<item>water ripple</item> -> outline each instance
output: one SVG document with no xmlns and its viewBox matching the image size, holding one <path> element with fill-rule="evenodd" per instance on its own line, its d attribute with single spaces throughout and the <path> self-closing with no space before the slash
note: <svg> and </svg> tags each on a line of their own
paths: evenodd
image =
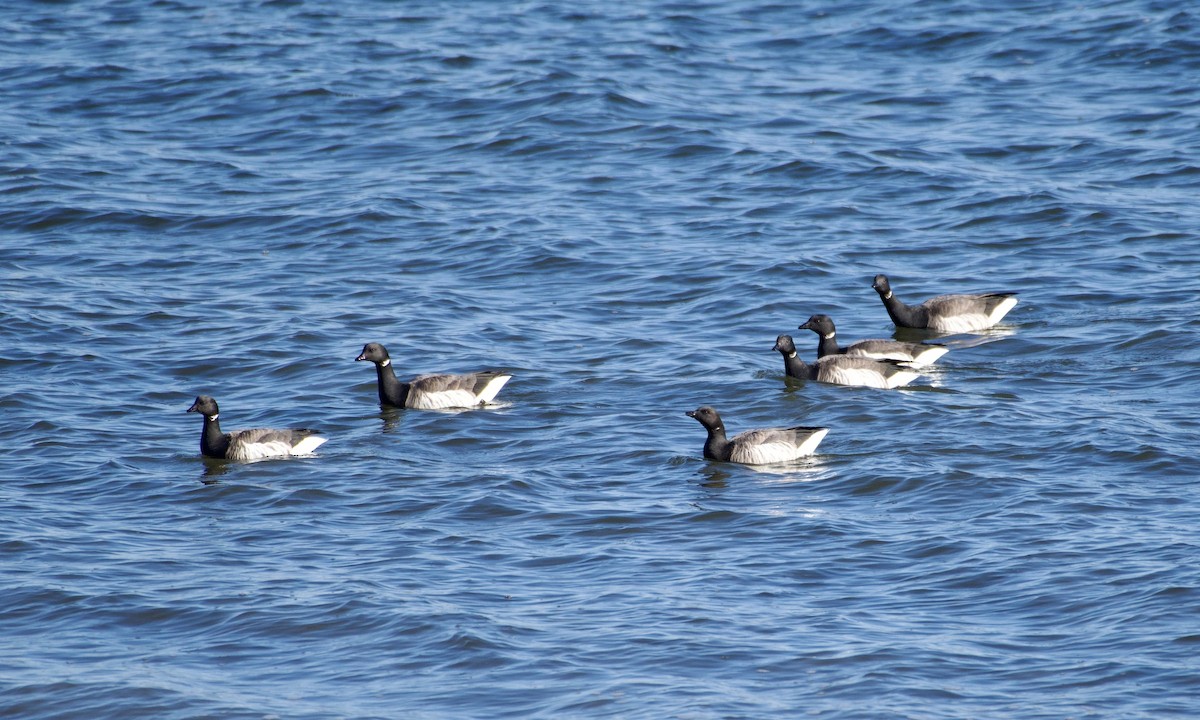
<svg viewBox="0 0 1200 720">
<path fill-rule="evenodd" d="M 10 56 L 0 83 L 19 102 L 0 113 L 8 155 L 0 166 L 2 376 L 0 546 L 8 553 L 2 714 L 18 717 L 395 717 L 662 717 L 882 717 L 1194 716 L 1195 504 L 1195 315 L 1196 60 L 1193 13 L 1146 0 L 1070 9 L 1045 3 L 798 6 L 757 2 L 503 7 L 351 4 L 331 10 L 278 1 L 238 8 L 171 2 L 136 7 L 99 1 L 0 8 Z M 955 291 L 1020 290 L 1021 302 L 997 329 L 941 339 L 952 351 L 911 389 L 889 392 L 786 381 L 771 342 L 817 311 L 834 315 L 845 338 L 927 336 L 893 328 L 869 283 L 881 271 L 907 301 Z M 372 370 L 352 360 L 366 341 L 385 342 L 401 375 L 500 367 L 515 374 L 494 409 L 419 414 L 378 407 Z M 683 411 L 714 404 L 735 430 L 809 423 L 832 428 L 816 456 L 788 466 L 756 468 L 705 462 L 702 429 Z M 226 428 L 315 425 L 332 438 L 315 457 L 250 464 L 199 458 L 199 419 L 183 412 L 198 393 L 217 395 Z M 816 337 L 796 337 L 806 359 L 815 356 Z"/>
</svg>

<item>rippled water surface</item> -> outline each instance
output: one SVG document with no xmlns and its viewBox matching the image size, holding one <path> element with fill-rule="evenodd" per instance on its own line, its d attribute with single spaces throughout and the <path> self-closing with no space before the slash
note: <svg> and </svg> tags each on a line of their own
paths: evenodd
<svg viewBox="0 0 1200 720">
<path fill-rule="evenodd" d="M 1086 3 L 882 2 L 220 2 L 11 2 L 0 8 L 0 476 L 0 715 L 16 718 L 792 718 L 1156 718 L 1200 716 L 1200 572 L 1197 568 L 1200 239 L 1200 17 L 1185 4 L 1139 0 Z M 996 330 L 941 338 L 952 351 L 910 389 L 887 391 L 785 382 L 773 339 L 788 332 L 811 360 L 817 337 L 795 327 L 816 311 L 834 316 L 844 341 L 896 332 L 869 283 L 881 271 L 910 302 L 948 291 L 1018 290 L 1022 301 Z M 401 375 L 504 367 L 515 374 L 494 408 L 469 413 L 381 410 L 371 369 L 352 360 L 368 340 L 387 344 Z M 200 392 L 218 397 L 225 427 L 317 426 L 331 439 L 314 457 L 237 465 L 199 457 L 199 418 L 183 413 Z M 830 427 L 818 456 L 758 469 L 703 460 L 704 429 L 682 413 L 707 403 L 721 410 L 731 430 L 802 424 Z"/>
</svg>

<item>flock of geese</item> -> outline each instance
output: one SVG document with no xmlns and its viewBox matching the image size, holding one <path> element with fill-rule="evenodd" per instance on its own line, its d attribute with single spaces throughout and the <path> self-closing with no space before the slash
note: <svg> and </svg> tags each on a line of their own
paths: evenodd
<svg viewBox="0 0 1200 720">
<path fill-rule="evenodd" d="M 773 349 L 782 354 L 787 376 L 817 382 L 888 389 L 905 386 L 920 376 L 919 368 L 933 363 L 949 350 L 943 345 L 879 339 L 863 340 L 843 347 L 838 344 L 834 322 L 828 315 L 814 315 L 797 328 L 810 330 L 818 335 L 817 360 L 811 364 L 799 359 L 792 336 L 779 334 Z M 406 382 L 398 380 L 385 346 L 374 342 L 366 344 L 356 361 L 369 361 L 375 365 L 379 400 L 382 405 L 410 409 L 474 408 L 491 402 L 512 376 L 502 372 L 487 371 L 465 374 L 422 374 Z M 1018 303 L 1015 292 L 940 295 L 910 307 L 893 295 L 887 276 L 876 275 L 872 284 L 896 327 L 923 329 L 942 334 L 972 332 L 991 328 Z M 700 422 L 709 433 L 702 453 L 709 460 L 747 464 L 770 464 L 790 461 L 812 454 L 828 432 L 828 427 L 801 427 L 749 430 L 728 439 L 721 416 L 710 406 L 685 413 Z M 200 395 L 188 410 L 204 416 L 200 445 L 203 456 L 243 461 L 311 454 L 328 439 L 309 429 L 249 429 L 225 433 L 220 429 L 218 405 L 212 396 Z"/>
</svg>

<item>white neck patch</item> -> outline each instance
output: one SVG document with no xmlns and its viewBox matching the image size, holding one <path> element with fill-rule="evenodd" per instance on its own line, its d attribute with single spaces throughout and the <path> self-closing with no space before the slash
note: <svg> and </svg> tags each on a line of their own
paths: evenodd
<svg viewBox="0 0 1200 720">
<path fill-rule="evenodd" d="M 794 351 L 787 356 L 789 359 L 794 358 L 797 356 L 797 353 Z"/>
<path fill-rule="evenodd" d="M 380 367 L 386 367 L 391 364 L 390 358 L 386 359 L 380 363 Z"/>
<path fill-rule="evenodd" d="M 883 299 L 891 299 L 892 297 L 892 292 L 889 290 L 886 295 L 883 296 Z"/>
<path fill-rule="evenodd" d="M 833 339 L 835 336 L 835 331 L 830 333 L 822 336 L 824 340 L 825 339 Z"/>
<path fill-rule="evenodd" d="M 219 415 L 220 414 L 214 414 L 210 416 L 206 416 L 206 419 L 210 421 L 214 421 L 218 419 Z"/>
</svg>

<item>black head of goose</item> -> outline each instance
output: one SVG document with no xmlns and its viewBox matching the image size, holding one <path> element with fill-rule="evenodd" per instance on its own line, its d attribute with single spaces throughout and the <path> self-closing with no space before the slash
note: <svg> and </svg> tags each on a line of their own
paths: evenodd
<svg viewBox="0 0 1200 720">
<path fill-rule="evenodd" d="M 355 361 L 372 361 L 376 367 L 379 399 L 382 404 L 403 408 L 426 409 L 470 408 L 490 403 L 512 376 L 506 373 L 491 371 L 484 371 L 466 374 L 432 374 L 420 375 L 407 382 L 401 382 L 396 376 L 388 353 L 385 347 L 378 343 L 367 343 Z"/>
<path fill-rule="evenodd" d="M 703 451 L 704 457 L 711 460 L 755 465 L 787 462 L 812 454 L 828 432 L 828 427 L 795 427 L 780 429 L 766 429 L 752 430 L 741 433 L 731 439 L 727 439 L 723 422 L 716 410 L 708 406 L 703 406 L 694 411 L 689 411 L 685 414 L 694 418 L 706 428 L 708 435 Z"/>
<path fill-rule="evenodd" d="M 884 339 L 869 339 L 856 342 L 846 347 L 840 347 L 836 338 L 836 328 L 831 316 L 816 313 L 797 329 L 810 329 L 819 336 L 818 358 L 834 355 L 860 356 L 880 360 L 894 360 L 917 365 L 928 365 L 933 363 L 949 350 L 943 345 L 928 343 L 915 343 Z"/>
<path fill-rule="evenodd" d="M 780 352 L 784 359 L 785 372 L 789 377 L 833 384 L 890 389 L 907 385 L 920 376 L 919 372 L 896 361 L 875 359 L 837 354 L 820 358 L 810 365 L 799 358 L 792 337 L 788 335 L 779 335 L 772 350 Z"/>
<path fill-rule="evenodd" d="M 880 274 L 875 276 L 872 285 L 879 295 L 893 323 L 898 327 L 925 329 L 946 333 L 971 332 L 990 328 L 1000 321 L 1018 302 L 1015 292 L 998 292 L 979 294 L 951 294 L 937 296 L 914 306 L 907 305 L 894 296 L 887 275 Z"/>
<path fill-rule="evenodd" d="M 318 435 L 314 429 L 249 429 L 224 433 L 220 430 L 218 405 L 212 396 L 201 395 L 196 398 L 193 404 L 187 411 L 201 413 L 204 418 L 200 445 L 202 454 L 209 457 L 243 461 L 311 454 L 328 439 Z"/>
</svg>

